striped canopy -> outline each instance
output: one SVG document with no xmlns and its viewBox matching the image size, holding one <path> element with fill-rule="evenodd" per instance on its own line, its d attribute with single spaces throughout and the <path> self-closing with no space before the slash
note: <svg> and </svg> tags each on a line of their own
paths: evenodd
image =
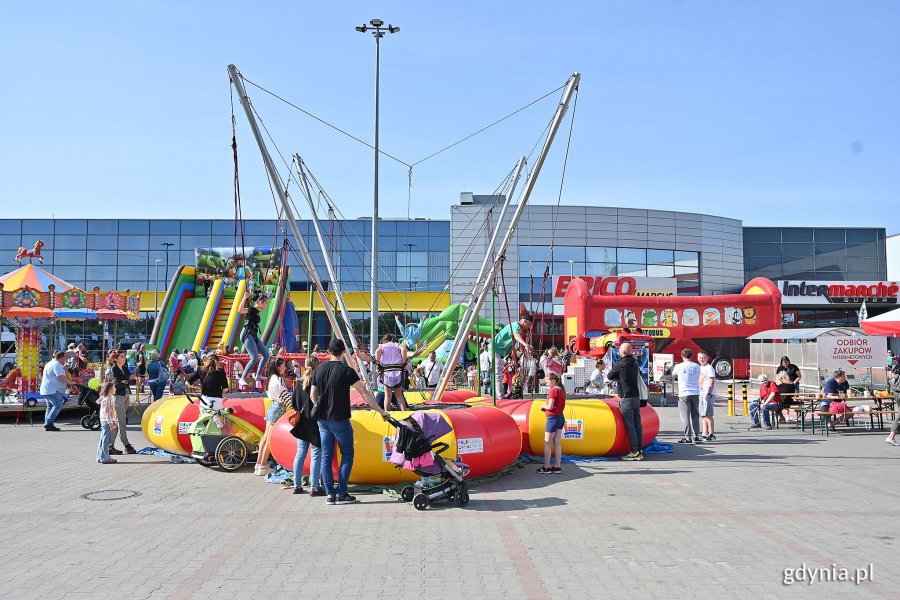
<svg viewBox="0 0 900 600">
<path fill-rule="evenodd" d="M 28 287 L 36 291 L 47 292 L 51 284 L 55 286 L 55 291 L 58 292 L 66 291 L 73 288 L 74 286 L 49 272 L 39 267 L 29 264 L 0 277 L 0 281 L 6 290 L 13 290 Z"/>
</svg>

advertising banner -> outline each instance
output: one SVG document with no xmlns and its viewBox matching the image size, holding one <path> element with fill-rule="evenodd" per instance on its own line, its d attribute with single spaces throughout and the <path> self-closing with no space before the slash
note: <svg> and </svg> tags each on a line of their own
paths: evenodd
<svg viewBox="0 0 900 600">
<path fill-rule="evenodd" d="M 659 382 L 665 374 L 665 370 L 672 367 L 674 364 L 674 355 L 670 354 L 656 353 L 653 356 L 652 375 L 653 381 Z"/>
<path fill-rule="evenodd" d="M 887 363 L 887 345 L 884 338 L 864 336 L 851 336 L 829 337 L 822 336 L 816 339 L 819 368 L 825 368 L 862 369 L 874 367 L 884 367 Z"/>
<path fill-rule="evenodd" d="M 593 296 L 675 296 L 677 292 L 677 280 L 673 278 L 654 278 L 648 277 L 579 275 L 575 277 L 584 280 Z M 553 294 L 554 302 L 564 298 L 569 284 L 573 278 L 566 275 L 562 275 L 554 277 Z"/>
<path fill-rule="evenodd" d="M 794 306 L 813 306 L 851 304 L 860 304 L 864 302 L 871 304 L 897 304 L 900 293 L 900 284 L 895 281 L 811 281 L 779 280 L 776 285 L 781 292 L 783 304 Z"/>
</svg>

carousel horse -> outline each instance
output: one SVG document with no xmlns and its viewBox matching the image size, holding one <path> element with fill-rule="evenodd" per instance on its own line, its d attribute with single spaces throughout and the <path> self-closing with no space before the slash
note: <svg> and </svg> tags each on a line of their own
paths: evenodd
<svg viewBox="0 0 900 600">
<path fill-rule="evenodd" d="M 41 249 L 46 245 L 42 240 L 38 240 L 34 245 L 33 249 L 28 249 L 24 247 L 19 248 L 15 258 L 15 261 L 20 264 L 23 259 L 28 258 L 33 262 L 34 259 L 38 259 L 43 264 L 43 258 L 41 255 Z"/>
</svg>

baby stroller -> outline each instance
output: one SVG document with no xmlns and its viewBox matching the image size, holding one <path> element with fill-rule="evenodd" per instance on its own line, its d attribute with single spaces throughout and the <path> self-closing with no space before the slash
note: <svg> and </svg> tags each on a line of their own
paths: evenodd
<svg viewBox="0 0 900 600">
<path fill-rule="evenodd" d="M 453 431 L 452 427 L 442 415 L 436 412 L 419 411 L 401 421 L 388 417 L 389 422 L 397 428 L 397 438 L 390 461 L 400 468 L 413 471 L 421 476 L 420 480 L 401 489 L 400 497 L 404 502 L 412 502 L 416 510 L 425 510 L 432 501 L 447 499 L 461 507 L 468 505 L 469 496 L 464 478 L 468 473 L 468 466 L 456 459 L 452 461 L 440 456 L 450 448 L 445 442 L 435 443 L 437 439 Z"/>
<path fill-rule="evenodd" d="M 82 427 L 89 430 L 95 430 L 100 428 L 99 401 L 99 393 L 87 386 L 79 384 L 78 387 L 79 391 L 78 402 L 79 406 L 84 406 L 88 409 L 89 414 L 83 417 L 81 421 Z"/>
</svg>

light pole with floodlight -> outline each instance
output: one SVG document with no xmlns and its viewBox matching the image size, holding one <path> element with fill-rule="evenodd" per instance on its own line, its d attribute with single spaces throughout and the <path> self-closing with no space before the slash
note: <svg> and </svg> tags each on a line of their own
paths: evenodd
<svg viewBox="0 0 900 600">
<path fill-rule="evenodd" d="M 158 320 L 159 313 L 158 304 L 159 282 L 158 274 L 159 266 L 161 259 L 155 259 L 155 266 L 156 270 L 155 275 L 154 301 L 155 320 Z"/>
<path fill-rule="evenodd" d="M 379 100 L 380 66 L 380 41 L 386 32 L 392 34 L 398 32 L 400 28 L 392 25 L 384 26 L 384 22 L 379 19 L 372 19 L 368 25 L 364 24 L 355 28 L 359 32 L 364 33 L 371 31 L 376 42 L 375 102 L 374 159 L 374 194 L 372 226 L 371 271 L 371 312 L 370 335 L 370 347 L 374 349 L 378 339 L 378 322 L 379 318 L 378 301 L 378 228 L 379 180 Z"/>
</svg>

